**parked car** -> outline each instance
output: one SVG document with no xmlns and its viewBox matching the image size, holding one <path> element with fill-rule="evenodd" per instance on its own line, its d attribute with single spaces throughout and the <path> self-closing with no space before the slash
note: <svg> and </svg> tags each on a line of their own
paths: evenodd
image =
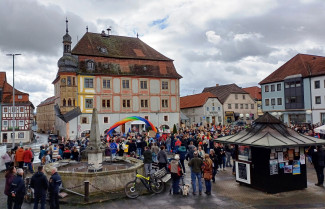
<svg viewBox="0 0 325 209">
<path fill-rule="evenodd" d="M 48 142 L 54 143 L 58 143 L 58 135 L 54 134 L 50 134 L 48 138 Z"/>
</svg>

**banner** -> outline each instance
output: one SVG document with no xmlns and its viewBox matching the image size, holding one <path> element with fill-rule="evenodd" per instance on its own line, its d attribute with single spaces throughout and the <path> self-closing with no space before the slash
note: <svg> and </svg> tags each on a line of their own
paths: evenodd
<svg viewBox="0 0 325 209">
<path fill-rule="evenodd" d="M 3 161 L 2 156 L 6 153 L 7 149 L 6 145 L 2 146 L 0 146 L 0 171 L 5 170 L 6 169 L 4 159 Z"/>
</svg>

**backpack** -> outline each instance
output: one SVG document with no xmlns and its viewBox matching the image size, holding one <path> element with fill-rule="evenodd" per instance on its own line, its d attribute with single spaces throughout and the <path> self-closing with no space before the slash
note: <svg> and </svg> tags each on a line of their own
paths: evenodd
<svg viewBox="0 0 325 209">
<path fill-rule="evenodd" d="M 43 164 L 43 166 L 46 162 L 46 156 L 44 155 L 41 160 L 41 164 Z"/>
</svg>

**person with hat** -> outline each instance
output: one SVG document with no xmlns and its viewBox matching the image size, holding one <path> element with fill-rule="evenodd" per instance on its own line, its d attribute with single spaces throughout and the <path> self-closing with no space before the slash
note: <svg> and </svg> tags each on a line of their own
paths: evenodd
<svg viewBox="0 0 325 209">
<path fill-rule="evenodd" d="M 174 158 L 171 162 L 168 167 L 171 173 L 172 185 L 173 194 L 179 194 L 180 192 L 180 188 L 179 185 L 181 176 L 182 178 L 183 173 L 182 171 L 182 167 L 179 161 L 180 158 L 178 154 L 176 154 Z"/>
<path fill-rule="evenodd" d="M 192 158 L 188 164 L 188 165 L 191 169 L 191 178 L 193 190 L 193 195 L 196 195 L 196 178 L 198 179 L 199 189 L 199 195 L 203 194 L 202 193 L 202 184 L 201 180 L 202 176 L 201 173 L 201 169 L 203 164 L 203 160 L 198 157 L 198 153 L 196 150 L 194 153 L 194 158 Z"/>
</svg>

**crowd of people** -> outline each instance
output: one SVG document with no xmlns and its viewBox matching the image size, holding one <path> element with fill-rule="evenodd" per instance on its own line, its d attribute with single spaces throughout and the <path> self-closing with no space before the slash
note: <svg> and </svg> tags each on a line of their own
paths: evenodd
<svg viewBox="0 0 325 209">
<path fill-rule="evenodd" d="M 34 189 L 34 209 L 37 209 L 40 202 L 41 209 L 45 209 L 46 196 L 48 191 L 49 196 L 50 208 L 53 209 L 59 209 L 59 188 L 61 184 L 61 178 L 57 172 L 57 168 L 53 167 L 51 169 L 51 176 L 48 180 L 44 172 L 44 168 L 41 164 L 33 175 L 30 182 L 30 187 Z M 4 193 L 7 197 L 7 209 L 20 209 L 23 203 L 26 192 L 26 187 L 23 179 L 24 171 L 22 168 L 15 169 L 17 168 L 14 166 L 10 166 L 7 170 L 5 176 L 6 181 Z"/>
</svg>

